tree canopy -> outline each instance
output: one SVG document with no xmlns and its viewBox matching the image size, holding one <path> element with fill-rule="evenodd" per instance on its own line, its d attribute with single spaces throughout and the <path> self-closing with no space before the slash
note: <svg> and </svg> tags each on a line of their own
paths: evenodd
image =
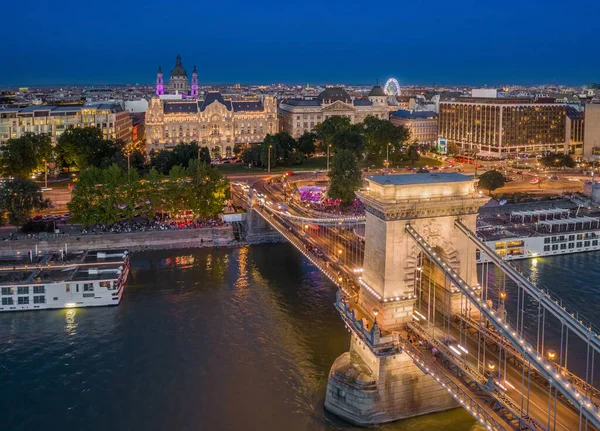
<svg viewBox="0 0 600 431">
<path fill-rule="evenodd" d="M 481 175 L 479 179 L 479 188 L 488 190 L 488 194 L 495 190 L 504 186 L 505 182 L 504 176 L 501 172 L 494 170 L 490 170 Z"/>
<path fill-rule="evenodd" d="M 198 148 L 199 144 L 195 141 L 190 143 L 179 143 L 171 150 L 162 150 L 154 152 L 150 155 L 151 162 L 151 166 L 157 169 L 158 172 L 165 175 L 169 173 L 173 167 L 178 166 L 186 168 L 188 167 L 190 160 L 198 160 Z M 209 165 L 211 162 L 210 150 L 205 146 L 200 148 L 200 161 Z"/>
<path fill-rule="evenodd" d="M 8 215 L 8 220 L 11 225 L 20 226 L 24 224 L 31 216 L 32 212 L 46 208 L 50 204 L 48 200 L 43 199 L 40 186 L 30 179 L 16 178 L 7 182 L 0 189 L 0 213 L 3 215 L 0 218 L 0 224 L 3 224 L 5 219 L 4 215 Z"/>
<path fill-rule="evenodd" d="M 28 178 L 35 170 L 45 170 L 43 159 L 49 161 L 52 150 L 51 140 L 49 135 L 42 134 L 36 135 L 32 133 L 26 133 L 18 138 L 9 139 L 3 147 L 0 156 L 0 165 L 3 176 L 22 178 Z"/>
<path fill-rule="evenodd" d="M 69 128 L 63 132 L 59 138 L 56 146 L 56 150 L 59 159 L 66 166 L 73 166 L 81 170 L 85 169 L 90 166 L 103 167 L 107 167 L 114 163 L 123 164 L 124 157 L 123 152 L 124 143 L 120 142 L 104 139 L 102 132 L 98 127 L 86 127 L 84 128 Z"/>
<path fill-rule="evenodd" d="M 575 161 L 570 155 L 564 154 L 549 154 L 541 158 L 541 162 L 547 167 L 564 167 L 573 168 L 577 165 Z"/>
<path fill-rule="evenodd" d="M 404 126 L 396 126 L 389 121 L 377 118 L 373 116 L 368 116 L 361 125 L 357 127 L 365 137 L 366 141 L 366 145 L 365 152 L 369 161 L 375 163 L 381 163 L 389 154 L 389 159 L 391 163 L 399 163 L 402 159 L 402 153 L 405 145 L 408 141 L 410 137 L 410 131 Z"/>
<path fill-rule="evenodd" d="M 287 132 L 281 132 L 273 135 L 268 134 L 263 142 L 260 146 L 260 161 L 263 167 L 267 167 L 269 163 L 269 151 L 271 152 L 270 157 L 270 164 L 271 168 L 275 167 L 280 164 L 287 165 L 302 163 L 302 158 L 298 151 L 298 144 L 294 138 Z"/>
<path fill-rule="evenodd" d="M 136 171 L 124 172 L 115 165 L 105 169 L 91 167 L 82 173 L 74 188 L 71 201 L 68 206 L 75 220 L 87 225 L 94 223 L 112 224 L 122 219 L 130 220 L 136 215 L 151 217 L 158 211 L 165 212 L 173 216 L 185 211 L 192 211 L 196 217 L 207 217 L 217 215 L 221 210 L 228 193 L 228 182 L 217 169 L 204 162 L 193 159 L 188 161 L 187 167 L 173 166 L 167 175 L 161 174 L 153 167 L 147 175 L 140 177 Z"/>
<path fill-rule="evenodd" d="M 298 138 L 298 149 L 304 156 L 308 157 L 315 153 L 316 147 L 315 143 L 317 138 L 316 134 L 312 132 L 306 132 Z"/>
<path fill-rule="evenodd" d="M 343 205 L 347 206 L 353 203 L 355 199 L 355 191 L 362 185 L 362 173 L 358 166 L 356 157 L 352 151 L 347 149 L 342 149 L 333 156 L 331 172 L 327 173 L 330 179 L 330 186 L 328 194 L 331 199 L 339 199 Z"/>
<path fill-rule="evenodd" d="M 327 150 L 328 145 L 332 144 L 333 136 L 339 132 L 350 129 L 352 125 L 350 118 L 343 116 L 334 116 L 327 118 L 321 123 L 314 127 L 314 132 L 319 140 L 320 142 L 320 150 L 324 152 Z"/>
</svg>

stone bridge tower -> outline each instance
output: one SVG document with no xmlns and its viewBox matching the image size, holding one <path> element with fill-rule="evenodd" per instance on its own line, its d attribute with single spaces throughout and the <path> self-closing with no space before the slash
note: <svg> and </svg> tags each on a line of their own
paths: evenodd
<svg viewBox="0 0 600 431">
<path fill-rule="evenodd" d="M 475 246 L 453 225 L 457 217 L 474 232 L 478 208 L 489 199 L 476 192 L 473 178 L 455 173 L 417 174 L 373 176 L 366 180 L 368 187 L 357 194 L 366 207 L 365 253 L 360 293 L 355 307 L 347 301 L 338 301 L 336 305 L 352 333 L 350 351 L 337 358 L 330 372 L 325 403 L 327 409 L 349 421 L 361 425 L 371 425 L 454 408 L 457 404 L 436 381 L 415 365 L 405 352 L 382 353 L 382 342 L 393 340 L 395 332 L 404 330 L 406 322 L 411 321 L 418 292 L 415 285 L 420 250 L 405 229 L 408 223 L 427 240 L 468 283 L 475 284 L 477 279 Z M 433 295 L 437 304 L 447 303 L 444 298 L 450 295 L 451 313 L 460 303 L 460 294 L 445 290 L 443 286 Z"/>
</svg>

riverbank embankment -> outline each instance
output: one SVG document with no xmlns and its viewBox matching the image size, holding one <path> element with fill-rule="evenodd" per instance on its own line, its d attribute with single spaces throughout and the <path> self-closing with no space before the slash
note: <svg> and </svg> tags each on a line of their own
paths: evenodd
<svg viewBox="0 0 600 431">
<path fill-rule="evenodd" d="M 0 254 L 11 254 L 32 252 L 39 251 L 60 250 L 66 247 L 70 250 L 92 250 L 118 248 L 126 248 L 130 250 L 165 249 L 223 246 L 233 246 L 248 243 L 275 242 L 279 239 L 273 235 L 256 240 L 247 241 L 237 241 L 231 225 L 208 228 L 189 229 L 106 234 L 73 234 L 66 236 L 36 239 L 25 239 L 0 242 Z"/>
</svg>

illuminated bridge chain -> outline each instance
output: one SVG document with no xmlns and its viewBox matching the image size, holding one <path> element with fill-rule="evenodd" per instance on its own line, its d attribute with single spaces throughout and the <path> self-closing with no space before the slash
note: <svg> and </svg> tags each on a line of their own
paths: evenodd
<svg viewBox="0 0 600 431">
<path fill-rule="evenodd" d="M 519 277 L 507 272 L 506 265 L 498 265 L 504 274 L 518 279 L 518 304 L 515 318 L 509 317 L 505 307 L 506 291 L 502 288 L 497 292 L 489 288 L 489 277 L 482 278 L 482 286 L 472 286 L 408 223 L 405 229 L 422 251 L 415 276 L 417 300 L 411 332 L 444 359 L 445 367 L 454 369 L 456 374 L 469 379 L 479 391 L 485 391 L 506 414 L 502 415 L 507 421 L 512 417 L 521 429 L 600 429 L 600 411 L 593 401 L 596 391 L 591 391 L 590 377 L 593 373 L 594 346 L 589 341 L 596 334 L 573 319 L 568 326 L 566 319 L 569 314 L 559 307 L 560 312 L 550 305 L 555 303 L 516 271 Z M 566 339 L 565 328 L 579 335 L 584 328 L 588 338 L 588 372 L 584 381 L 573 379 L 566 367 Z M 546 313 L 557 313 L 561 318 L 561 343 L 559 352 L 544 351 L 544 329 L 550 321 L 545 321 Z M 527 299 L 526 293 L 539 301 L 539 324 L 535 336 L 524 333 L 523 309 Z M 468 330 L 462 322 L 468 319 L 477 323 L 477 331 Z M 533 373 L 539 378 L 531 379 Z"/>
</svg>

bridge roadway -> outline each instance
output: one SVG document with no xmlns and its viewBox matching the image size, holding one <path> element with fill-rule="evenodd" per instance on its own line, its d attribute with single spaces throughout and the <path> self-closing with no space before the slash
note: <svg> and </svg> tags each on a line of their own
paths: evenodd
<svg viewBox="0 0 600 431">
<path fill-rule="evenodd" d="M 521 360 L 516 368 L 514 364 L 506 364 L 506 375 L 500 383 L 506 390 L 502 389 L 497 383 L 490 388 L 484 375 L 477 371 L 477 357 L 470 353 L 462 358 L 442 342 L 443 334 L 439 328 L 429 327 L 428 331 L 415 324 L 411 324 L 411 333 L 437 347 L 445 355 L 446 363 L 454 366 L 440 367 L 427 352 L 417 357 L 415 350 L 411 349 L 413 360 L 422 362 L 420 366 L 433 367 L 445 375 L 446 381 L 452 381 L 456 385 L 457 374 L 463 382 L 461 391 L 467 391 L 468 395 L 464 395 L 461 404 L 465 407 L 474 400 L 480 400 L 475 403 L 485 409 L 487 425 L 498 420 L 498 411 L 505 411 L 505 417 L 512 418 L 518 422 L 512 422 L 508 419 L 500 429 L 548 429 L 571 430 L 580 429 L 580 412 L 564 397 L 556 397 L 556 407 L 557 417 L 555 423 L 553 415 L 555 403 L 554 396 L 549 397 L 548 387 L 533 379 L 526 388 L 521 384 L 527 377 Z M 315 245 L 315 240 L 299 232 L 292 223 L 285 219 L 286 215 L 314 218 L 314 214 L 309 214 L 297 206 L 286 204 L 285 215 L 279 209 L 271 213 L 267 208 L 259 209 L 259 213 L 274 227 L 278 230 L 329 277 L 335 284 L 342 288 L 347 295 L 355 296 L 356 290 L 350 290 L 340 282 L 339 273 L 344 272 L 346 278 L 356 280 L 357 276 L 348 266 L 336 264 L 335 260 L 326 258 L 320 259 L 307 252 L 306 248 L 307 244 Z M 268 187 L 263 183 L 255 183 L 253 187 L 275 205 L 284 197 L 281 192 Z M 477 351 L 477 343 L 471 338 L 465 341 L 468 352 Z M 482 421 L 482 411 L 467 408 L 478 420 Z M 487 351 L 485 360 L 498 360 L 497 353 Z M 450 334 L 455 340 L 459 337 L 457 328 L 453 326 Z M 406 338 L 397 333 L 399 342 L 406 348 Z M 326 239 L 322 238 L 317 243 L 327 248 Z M 489 402 L 481 404 L 481 396 Z M 477 383 L 470 386 L 464 382 Z"/>
</svg>

